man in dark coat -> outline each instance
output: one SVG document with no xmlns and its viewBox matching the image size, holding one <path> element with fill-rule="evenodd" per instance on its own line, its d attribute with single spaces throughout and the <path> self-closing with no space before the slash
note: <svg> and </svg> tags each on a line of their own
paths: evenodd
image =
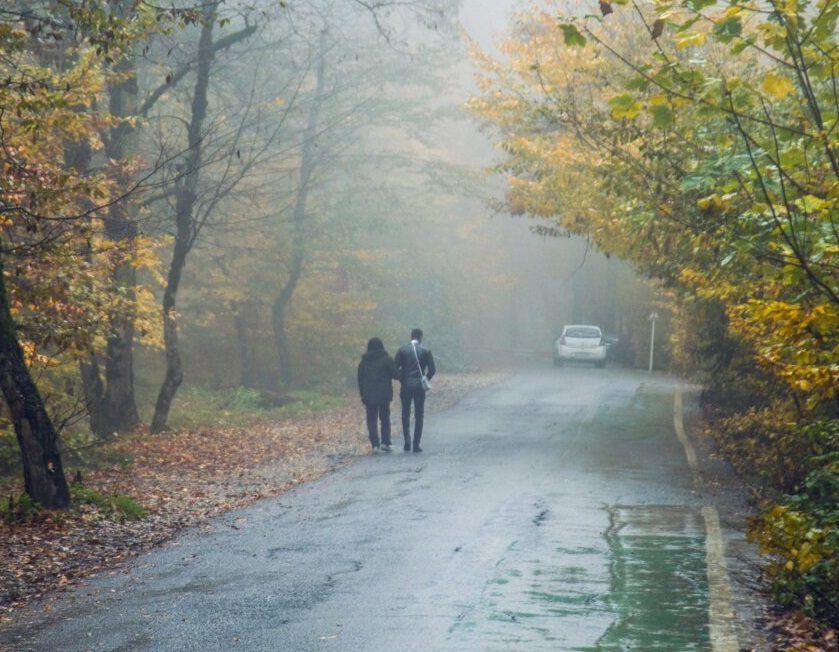
<svg viewBox="0 0 839 652">
<path fill-rule="evenodd" d="M 381 450 L 392 451 L 390 416 L 390 404 L 393 398 L 392 380 L 400 376 L 394 361 L 385 349 L 381 338 L 375 337 L 368 341 L 367 352 L 363 354 L 357 370 L 358 388 L 365 408 L 369 439 L 374 453 L 380 451 L 380 444 L 377 421 L 381 421 Z"/>
<path fill-rule="evenodd" d="M 401 387 L 400 392 L 402 425 L 404 440 L 404 451 L 422 452 L 420 445 L 423 427 L 426 390 L 422 383 L 423 376 L 430 381 L 436 372 L 433 356 L 430 350 L 422 345 L 423 333 L 421 329 L 416 328 L 411 331 L 411 342 L 400 347 L 397 352 L 394 359 L 399 370 Z M 415 427 L 412 441 L 410 429 L 410 420 L 412 403 L 414 407 Z"/>
</svg>

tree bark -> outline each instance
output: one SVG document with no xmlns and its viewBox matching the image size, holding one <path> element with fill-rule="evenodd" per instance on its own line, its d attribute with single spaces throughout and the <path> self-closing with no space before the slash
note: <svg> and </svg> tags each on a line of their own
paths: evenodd
<svg viewBox="0 0 839 652">
<path fill-rule="evenodd" d="M 287 309 L 300 276 L 299 272 L 289 276 L 283 289 L 276 299 L 272 307 L 272 322 L 275 344 L 277 351 L 278 375 L 278 383 L 281 388 L 287 389 L 293 384 L 292 358 L 286 327 Z"/>
<path fill-rule="evenodd" d="M 104 415 L 102 408 L 104 401 L 104 385 L 102 381 L 99 364 L 94 356 L 90 355 L 87 360 L 81 360 L 79 364 L 82 389 L 86 408 L 88 415 L 91 432 L 101 435 L 102 431 L 107 431 L 107 425 L 103 423 Z"/>
<path fill-rule="evenodd" d="M 133 314 L 119 314 L 113 316 L 110 323 L 110 334 L 107 340 L 105 370 L 105 388 L 98 423 L 102 424 L 100 435 L 107 436 L 115 432 L 127 432 L 136 429 L 140 422 L 139 414 L 137 409 L 134 388 L 133 348 L 135 331 Z M 126 265 L 118 276 L 123 279 L 121 285 L 129 302 L 133 301 L 136 284 L 136 275 L 135 270 Z"/>
<path fill-rule="evenodd" d="M 26 491 L 33 500 L 50 509 L 62 509 L 69 505 L 70 495 L 61 460 L 58 435 L 45 409 L 40 395 L 30 375 L 18 338 L 10 307 L 0 258 L 0 386 L 9 410 L 21 452 L 25 487 Z"/>
<path fill-rule="evenodd" d="M 259 308 L 257 302 L 252 300 L 235 301 L 233 307 L 235 328 L 237 337 L 240 365 L 240 384 L 246 388 L 256 388 L 256 358 L 253 345 L 254 335 L 258 329 L 259 317 Z"/>
<path fill-rule="evenodd" d="M 162 312 L 166 358 L 166 370 L 164 380 L 159 391 L 151 426 L 151 433 L 159 433 L 166 429 L 172 402 L 177 391 L 183 381 L 183 366 L 178 343 L 178 329 L 176 309 L 177 296 L 188 253 L 192 247 L 197 231 L 194 215 L 200 171 L 203 159 L 201 139 L 207 112 L 210 72 L 214 58 L 213 35 L 215 4 L 210 4 L 205 9 L 205 15 L 199 40 L 197 74 L 188 129 L 188 147 L 183 176 L 178 180 L 176 190 L 176 235 L 173 254 L 163 298 Z"/>
<path fill-rule="evenodd" d="M 304 232 L 307 214 L 307 205 L 315 163 L 315 140 L 319 125 L 321 107 L 324 101 L 325 75 L 325 56 L 327 31 L 321 31 L 320 47 L 315 94 L 308 117 L 301 150 L 300 173 L 300 180 L 292 216 L 292 223 L 294 228 L 292 254 L 288 277 L 272 306 L 272 323 L 278 359 L 278 376 L 280 387 L 289 388 L 294 380 L 293 375 L 292 360 L 287 331 L 287 317 L 290 304 L 302 274 L 305 258 L 304 244 L 306 240 Z"/>
<path fill-rule="evenodd" d="M 135 399 L 133 357 L 135 332 L 133 310 L 120 310 L 111 317 L 106 348 L 104 390 L 100 400 L 88 404 L 98 412 L 91 415 L 91 424 L 99 428 L 93 432 L 100 436 L 108 436 L 115 432 L 126 432 L 136 429 L 140 421 Z M 117 117 L 130 118 L 136 116 L 138 92 L 135 58 L 128 52 L 116 67 L 122 81 L 109 85 L 110 113 Z M 104 221 L 106 236 L 115 242 L 130 243 L 139 234 L 135 211 L 131 202 L 121 201 L 111 206 Z M 111 160 L 126 161 L 136 153 L 136 128 L 128 121 L 123 121 L 108 133 L 105 139 L 106 153 Z M 124 301 L 131 305 L 134 299 L 136 284 L 136 269 L 128 262 L 119 267 L 114 274 L 117 285 L 124 294 Z M 110 0 L 117 10 L 124 4 L 126 0 Z M 118 180 L 124 188 L 131 182 L 128 177 Z"/>
</svg>

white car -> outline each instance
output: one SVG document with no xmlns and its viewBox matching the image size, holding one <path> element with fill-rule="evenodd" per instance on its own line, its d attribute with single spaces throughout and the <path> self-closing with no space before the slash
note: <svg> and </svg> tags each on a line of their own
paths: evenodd
<svg viewBox="0 0 839 652">
<path fill-rule="evenodd" d="M 597 326 L 589 325 L 566 325 L 554 344 L 554 366 L 562 366 L 567 362 L 592 362 L 595 367 L 603 368 L 606 364 L 607 347 L 605 343 L 601 329 Z"/>
</svg>

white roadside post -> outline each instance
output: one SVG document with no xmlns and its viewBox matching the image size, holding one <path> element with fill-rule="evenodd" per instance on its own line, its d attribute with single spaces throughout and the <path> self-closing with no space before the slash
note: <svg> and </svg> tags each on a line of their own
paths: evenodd
<svg viewBox="0 0 839 652">
<path fill-rule="evenodd" d="M 656 321 L 659 317 L 657 312 L 654 311 L 650 314 L 649 319 L 651 322 L 651 342 L 650 346 L 649 369 L 649 373 L 652 373 L 653 369 L 654 350 L 655 338 L 655 329 Z"/>
</svg>

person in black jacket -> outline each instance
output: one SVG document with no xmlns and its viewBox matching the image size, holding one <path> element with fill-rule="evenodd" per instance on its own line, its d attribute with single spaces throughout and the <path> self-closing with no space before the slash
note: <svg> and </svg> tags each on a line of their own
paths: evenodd
<svg viewBox="0 0 839 652">
<path fill-rule="evenodd" d="M 390 404 L 393 398 L 392 380 L 399 377 L 398 369 L 386 350 L 381 339 L 373 336 L 368 342 L 367 351 L 362 356 L 357 372 L 358 387 L 365 410 L 369 437 L 373 452 L 380 452 L 380 441 L 378 431 L 378 421 L 381 421 L 381 450 L 392 451 L 390 416 Z"/>
<path fill-rule="evenodd" d="M 430 350 L 422 345 L 423 331 L 418 328 L 411 330 L 411 342 L 400 347 L 395 356 L 394 360 L 400 372 L 400 379 L 401 387 L 400 392 L 402 425 L 404 440 L 404 451 L 422 452 L 420 445 L 423 427 L 426 390 L 422 383 L 423 376 L 430 381 L 436 372 L 433 356 Z M 415 427 L 412 441 L 410 429 L 410 420 L 412 403 L 414 407 Z"/>
</svg>

